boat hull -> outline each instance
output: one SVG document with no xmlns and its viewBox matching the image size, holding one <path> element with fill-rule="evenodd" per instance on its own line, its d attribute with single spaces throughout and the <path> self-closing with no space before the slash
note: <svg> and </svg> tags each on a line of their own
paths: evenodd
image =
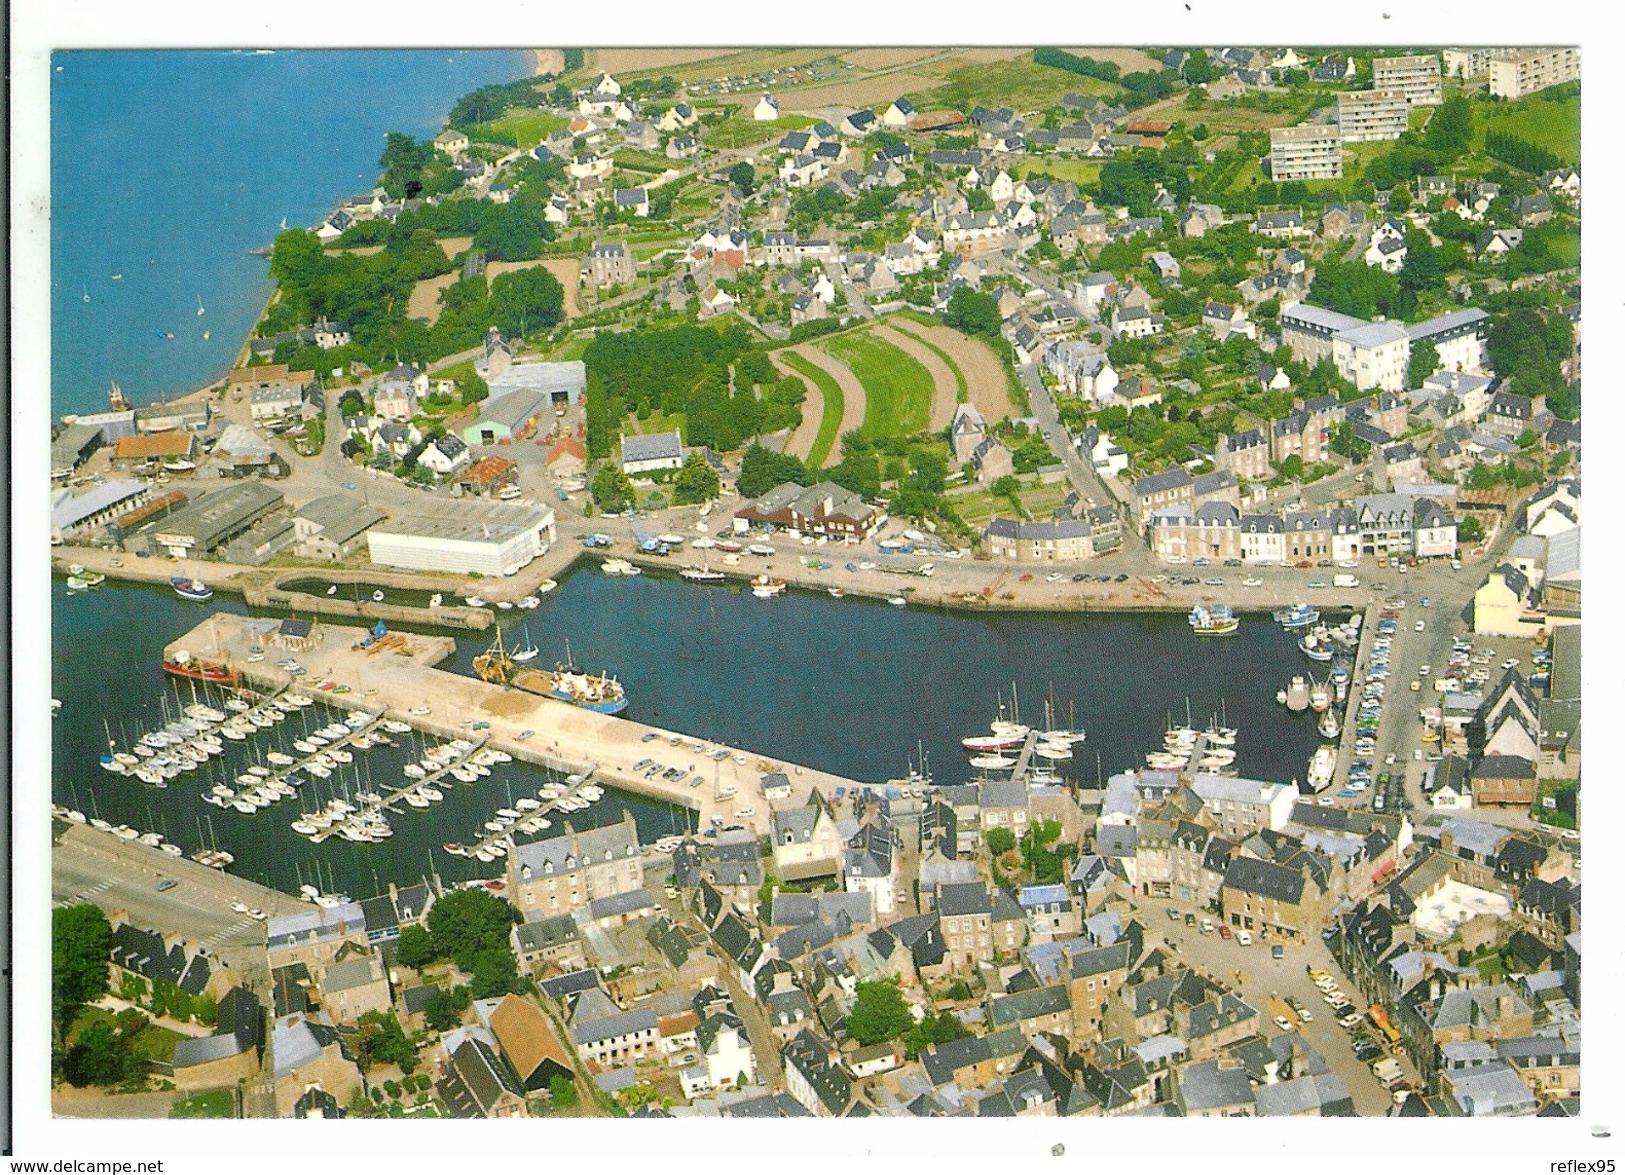
<svg viewBox="0 0 1625 1175">
<path fill-rule="evenodd" d="M 628 700 L 624 697 L 599 701 L 583 701 L 562 690 L 553 690 L 547 695 L 553 698 L 592 712 L 606 714 L 616 714 L 624 710 L 628 704 Z"/>
<path fill-rule="evenodd" d="M 165 660 L 162 667 L 167 673 L 215 684 L 236 685 L 238 681 L 238 674 L 226 666 L 195 661 L 181 662 Z"/>
</svg>

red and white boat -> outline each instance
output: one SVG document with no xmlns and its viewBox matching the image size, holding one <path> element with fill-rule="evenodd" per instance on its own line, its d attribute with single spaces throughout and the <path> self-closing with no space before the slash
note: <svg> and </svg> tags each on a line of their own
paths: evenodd
<svg viewBox="0 0 1625 1175">
<path fill-rule="evenodd" d="M 978 754 L 1021 747 L 1026 735 L 994 734 L 983 736 L 973 736 L 962 739 L 962 747 L 968 751 Z"/>
</svg>

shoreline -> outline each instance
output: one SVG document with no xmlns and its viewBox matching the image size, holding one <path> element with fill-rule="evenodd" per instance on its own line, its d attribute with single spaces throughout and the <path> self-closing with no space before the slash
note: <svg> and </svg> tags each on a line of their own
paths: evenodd
<svg viewBox="0 0 1625 1175">
<path fill-rule="evenodd" d="M 912 583 L 895 587 L 873 583 L 837 584 L 804 567 L 777 569 L 767 563 L 757 567 L 711 568 L 724 574 L 728 590 L 747 590 L 751 577 L 766 571 L 800 592 L 828 597 L 828 588 L 838 585 L 846 596 L 882 602 L 899 595 L 908 600 L 908 605 L 970 616 L 1015 612 L 1042 614 L 1184 614 L 1193 604 L 1218 598 L 1210 591 L 1169 587 L 1158 597 L 1122 591 L 1128 585 L 1085 585 L 1068 583 L 1064 593 L 1046 599 L 1039 589 L 1016 594 L 1015 598 L 969 599 L 966 593 L 948 590 L 903 592 L 903 587 L 926 582 L 915 576 L 893 576 Z M 491 582 L 369 566 L 257 568 L 203 561 L 170 562 L 166 559 L 125 561 L 121 567 L 110 566 L 111 558 L 126 556 L 90 549 L 65 547 L 52 550 L 52 572 L 66 576 L 69 563 L 80 562 L 113 581 L 167 586 L 172 576 L 186 574 L 202 578 L 220 592 L 242 597 L 249 606 L 273 593 L 286 594 L 276 584 L 289 578 L 329 575 L 337 582 L 363 582 L 408 590 L 437 590 L 458 594 L 491 589 Z M 557 560 L 544 556 L 509 581 L 502 598 L 530 595 L 545 578 L 559 579 L 576 572 L 603 574 L 593 562 L 599 551 L 564 548 L 569 557 Z M 1278 591 L 1264 587 L 1228 594 L 1233 607 L 1238 614 L 1263 614 L 1284 603 Z M 378 605 L 400 621 L 472 634 L 472 626 L 438 623 L 437 610 L 399 605 Z M 611 555 L 656 573 L 655 578 L 680 580 L 680 563 L 634 550 Z M 1344 591 L 1335 596 L 1311 601 L 1319 610 L 1361 611 L 1373 604 L 1374 595 L 1354 596 Z"/>
</svg>

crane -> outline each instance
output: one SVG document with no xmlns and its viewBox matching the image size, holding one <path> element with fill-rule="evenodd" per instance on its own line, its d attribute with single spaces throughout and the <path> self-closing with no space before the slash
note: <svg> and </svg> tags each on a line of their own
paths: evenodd
<svg viewBox="0 0 1625 1175">
<path fill-rule="evenodd" d="M 990 584 L 982 589 L 982 596 L 986 599 L 991 599 L 1008 576 L 1009 572 L 1008 568 L 1001 570 L 995 580 Z"/>
</svg>

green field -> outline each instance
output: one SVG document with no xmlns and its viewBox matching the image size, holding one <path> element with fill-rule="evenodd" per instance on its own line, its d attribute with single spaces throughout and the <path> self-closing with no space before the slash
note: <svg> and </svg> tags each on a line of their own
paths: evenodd
<svg viewBox="0 0 1625 1175">
<path fill-rule="evenodd" d="M 859 432 L 870 437 L 908 436 L 927 429 L 934 386 L 924 366 L 894 346 L 864 332 L 828 339 L 819 348 L 847 366 L 863 385 L 866 397 L 865 417 Z"/>
<path fill-rule="evenodd" d="M 658 175 L 674 165 L 671 160 L 645 152 L 632 150 L 620 150 L 612 157 L 616 166 L 629 170 L 652 173 Z"/>
<path fill-rule="evenodd" d="M 548 136 L 567 127 L 570 122 L 567 118 L 552 111 L 518 107 L 511 108 L 501 117 L 473 127 L 470 136 L 471 140 L 513 144 L 522 149 L 529 149 L 544 141 Z"/>
<path fill-rule="evenodd" d="M 952 373 L 956 383 L 956 403 L 964 403 L 968 402 L 968 384 L 965 376 L 958 366 L 946 352 L 926 339 L 904 328 L 897 321 L 893 320 L 888 323 L 892 328 L 907 336 L 936 355 Z"/>
<path fill-rule="evenodd" d="M 703 139 L 709 147 L 721 149 L 744 147 L 780 137 L 786 132 L 814 125 L 819 120 L 803 115 L 785 115 L 770 121 L 756 121 L 747 108 L 740 107 L 739 114 L 727 121 L 706 131 Z"/>
<path fill-rule="evenodd" d="M 1019 110 L 1042 109 L 1058 105 L 1066 93 L 1085 93 L 1114 98 L 1124 92 L 1118 85 L 1052 67 L 1034 64 L 1029 57 L 996 62 L 970 64 L 949 73 L 941 84 L 906 95 L 919 109 L 955 109 L 967 111 L 977 103 L 995 108 L 1005 106 Z"/>
<path fill-rule="evenodd" d="M 1572 165 L 1580 159 L 1580 132 L 1581 104 L 1578 95 L 1558 101 L 1547 101 L 1537 94 L 1514 102 L 1474 106 L 1479 119 L 1474 148 L 1482 150 L 1484 132 L 1490 130 L 1505 132 L 1543 148 Z"/>
<path fill-rule="evenodd" d="M 995 514 L 1008 518 L 1013 514 L 1008 498 L 993 496 L 985 487 L 977 486 L 950 493 L 949 497 L 955 510 L 969 527 L 981 530 Z M 1019 496 L 1023 507 L 1032 519 L 1048 519 L 1055 509 L 1063 505 L 1070 486 L 1063 481 L 1050 485 L 1025 485 Z"/>
<path fill-rule="evenodd" d="M 170 1119 L 202 1118 L 235 1118 L 235 1100 L 230 1089 L 217 1089 L 198 1093 L 176 1101 L 169 1112 Z"/>
<path fill-rule="evenodd" d="M 1029 156 L 1021 169 L 1024 177 L 1036 174 L 1047 174 L 1059 182 L 1071 182 L 1084 186 L 1098 183 L 1103 162 L 1099 160 L 1081 159 L 1049 155 Z"/>
<path fill-rule="evenodd" d="M 804 358 L 789 351 L 779 351 L 777 358 L 804 377 L 812 381 L 821 393 L 823 400 L 822 416 L 817 434 L 810 449 L 806 463 L 810 469 L 821 468 L 826 462 L 837 439 L 844 412 L 844 395 L 833 377 Z"/>
</svg>

